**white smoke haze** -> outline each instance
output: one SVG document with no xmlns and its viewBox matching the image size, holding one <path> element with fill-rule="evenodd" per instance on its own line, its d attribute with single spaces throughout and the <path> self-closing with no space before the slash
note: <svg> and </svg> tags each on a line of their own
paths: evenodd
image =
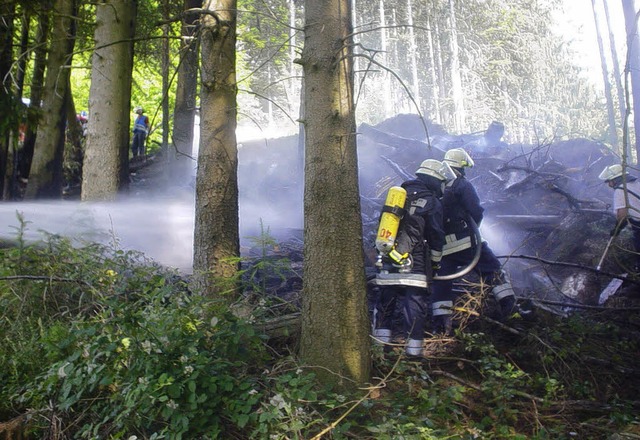
<svg viewBox="0 0 640 440">
<path fill-rule="evenodd" d="M 176 268 L 182 271 L 191 271 L 194 217 L 193 212 L 194 200 L 158 200 L 146 201 L 135 199 L 128 199 L 115 202 L 103 202 L 53 201 L 6 203 L 0 205 L 1 237 L 8 239 L 16 238 L 16 230 L 20 224 L 16 214 L 20 212 L 27 223 L 25 238 L 28 242 L 34 242 L 44 239 L 44 232 L 70 238 L 77 246 L 89 242 L 108 244 L 116 243 L 119 249 L 141 251 L 150 258 L 161 264 Z"/>
<path fill-rule="evenodd" d="M 163 265 L 177 269 L 183 273 L 192 273 L 192 267 L 195 202 L 192 196 L 181 198 L 157 198 L 150 200 L 132 198 L 111 202 L 50 201 L 5 203 L 0 204 L 0 237 L 10 240 L 16 238 L 20 223 L 16 214 L 20 212 L 27 223 L 25 238 L 29 243 L 44 239 L 45 233 L 55 234 L 69 238 L 78 246 L 88 242 L 107 244 L 117 243 L 118 249 L 142 251 L 146 256 Z M 299 205 L 290 207 L 273 204 L 259 205 L 253 202 L 240 202 L 240 227 L 241 245 L 245 248 L 252 246 L 252 237 L 260 237 L 262 224 L 276 239 L 292 235 L 293 231 L 302 228 L 302 213 Z"/>
</svg>

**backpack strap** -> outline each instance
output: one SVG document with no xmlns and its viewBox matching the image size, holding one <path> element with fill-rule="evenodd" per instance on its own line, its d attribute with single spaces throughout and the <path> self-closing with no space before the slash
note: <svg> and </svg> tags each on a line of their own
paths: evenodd
<svg viewBox="0 0 640 440">
<path fill-rule="evenodd" d="M 633 195 L 636 199 L 640 200 L 640 195 L 639 195 L 632 191 L 627 188 L 626 190 L 629 194 Z M 625 190 L 623 186 L 621 185 L 614 187 L 616 189 L 620 189 L 624 191 Z"/>
<path fill-rule="evenodd" d="M 401 207 L 397 206 L 391 206 L 383 205 L 381 212 L 388 212 L 398 216 L 401 220 L 407 212 L 407 210 Z"/>
</svg>

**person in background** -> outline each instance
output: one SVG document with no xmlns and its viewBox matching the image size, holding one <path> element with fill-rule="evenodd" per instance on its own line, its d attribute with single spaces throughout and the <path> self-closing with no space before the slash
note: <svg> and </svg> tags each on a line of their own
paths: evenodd
<svg viewBox="0 0 640 440">
<path fill-rule="evenodd" d="M 474 161 L 464 149 L 459 148 L 446 151 L 444 161 L 455 171 L 456 177 L 445 190 L 443 198 L 445 241 L 441 270 L 437 272 L 439 276 L 451 275 L 470 264 L 475 258 L 477 246 L 481 246 L 479 259 L 474 269 L 479 273 L 483 283 L 491 287 L 492 294 L 499 304 L 502 319 L 507 319 L 517 311 L 516 300 L 512 286 L 506 279 L 500 263 L 486 241 L 478 244 L 470 221 L 473 220 L 478 228 L 482 221 L 484 209 L 481 205 L 479 197 L 474 187 L 465 177 L 465 169 L 473 167 Z M 432 287 L 432 302 L 433 332 L 447 335 L 451 333 L 453 308 L 457 295 L 453 289 L 453 280 L 434 280 Z"/>
<path fill-rule="evenodd" d="M 131 147 L 134 159 L 138 157 L 144 158 L 146 154 L 146 139 L 149 129 L 149 118 L 145 115 L 142 107 L 136 107 L 135 112 L 137 115 L 134 122 L 132 147 Z"/>
<path fill-rule="evenodd" d="M 428 278 L 439 268 L 444 240 L 444 233 L 442 223 L 442 205 L 440 199 L 447 181 L 456 177 L 448 165 L 433 159 L 424 160 L 416 173 L 416 178 L 405 181 L 401 186 L 407 191 L 407 199 L 404 208 L 406 212 L 402 219 L 394 247 L 384 259 L 381 272 L 376 278 L 376 283 L 380 288 L 381 292 L 374 311 L 373 336 L 375 341 L 380 344 L 387 344 L 391 343 L 395 309 L 397 301 L 402 301 L 401 306 L 404 325 L 404 332 L 408 337 L 405 348 L 406 355 L 412 357 L 421 356 L 427 313 Z"/>
<path fill-rule="evenodd" d="M 83 110 L 77 116 L 77 120 L 80 124 L 82 131 L 82 136 L 85 137 L 87 136 L 88 119 L 88 115 L 87 111 Z"/>
<path fill-rule="evenodd" d="M 609 187 L 614 188 L 613 199 L 613 212 L 616 218 L 616 224 L 610 233 L 611 237 L 617 236 L 627 225 L 631 226 L 633 237 L 633 243 L 636 256 L 636 260 L 634 270 L 636 272 L 640 271 L 640 181 L 625 170 L 621 164 L 615 164 L 605 168 L 598 177 L 607 183 Z"/>
</svg>

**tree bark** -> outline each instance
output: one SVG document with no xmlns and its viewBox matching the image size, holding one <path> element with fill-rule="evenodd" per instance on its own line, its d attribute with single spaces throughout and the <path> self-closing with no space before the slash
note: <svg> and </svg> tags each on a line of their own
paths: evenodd
<svg viewBox="0 0 640 440">
<path fill-rule="evenodd" d="M 388 33 L 385 12 L 385 0 L 378 0 L 378 13 L 380 25 L 380 41 L 381 65 L 387 68 L 391 68 L 389 60 L 388 39 Z M 390 73 L 385 69 L 381 70 L 382 80 L 382 107 L 383 115 L 385 119 L 391 116 L 394 100 L 391 94 Z"/>
<path fill-rule="evenodd" d="M 452 117 L 450 109 L 444 104 L 448 99 L 446 91 L 445 71 L 443 57 L 443 44 L 441 40 L 440 26 L 436 19 L 433 23 L 435 27 L 435 31 L 430 34 L 435 40 L 436 57 L 438 77 L 439 103 L 440 103 L 441 123 L 446 124 L 452 124 Z"/>
<path fill-rule="evenodd" d="M 637 24 L 638 17 L 636 15 L 634 0 L 622 0 L 623 9 L 625 20 L 625 27 L 627 38 L 627 48 L 628 54 L 625 69 L 625 73 L 629 75 L 631 84 L 633 103 L 633 116 L 635 135 L 635 143 L 636 157 L 640 157 L 640 60 L 640 39 L 638 35 Z M 630 109 L 626 109 L 628 114 Z"/>
<path fill-rule="evenodd" d="M 88 122 L 85 155 L 83 165 L 82 200 L 113 200 L 119 191 L 127 189 L 129 183 L 128 166 L 131 81 L 133 58 L 133 40 L 137 7 L 137 0 L 105 0 L 96 6 L 96 27 L 94 35 L 96 48 L 93 55 L 89 108 L 90 117 Z"/>
<path fill-rule="evenodd" d="M 13 24 L 13 19 L 15 12 L 15 4 L 11 2 L 5 2 L 0 5 L 0 16 L 6 19 L 0 20 L 0 108 L 4 109 L 8 109 L 12 108 L 13 101 L 11 80 L 10 73 L 13 60 L 12 42 L 14 29 Z M 7 174 L 7 164 L 9 151 L 11 126 L 11 112 L 4 113 L 0 118 L 0 194 L 4 194 L 5 178 Z"/>
<path fill-rule="evenodd" d="M 592 0 L 592 9 L 596 32 L 597 41 L 599 50 L 601 64 L 601 68 L 603 79 L 603 83 L 605 95 L 609 127 L 608 126 L 609 140 L 612 146 L 617 147 L 618 143 L 616 128 L 616 123 L 614 111 L 613 99 L 611 85 L 609 78 L 609 72 L 606 59 L 598 15 L 596 9 L 596 5 L 595 0 Z"/>
<path fill-rule="evenodd" d="M 450 37 L 449 43 L 451 58 L 450 74 L 451 78 L 451 90 L 454 107 L 454 113 L 453 117 L 455 130 L 459 133 L 464 132 L 466 127 L 466 119 L 464 102 L 460 69 L 459 52 L 459 47 L 457 39 L 457 32 L 455 0 L 449 0 L 449 15 Z"/>
<path fill-rule="evenodd" d="M 431 28 L 430 19 L 427 17 L 427 36 L 428 56 L 430 67 L 429 71 L 431 82 L 431 91 L 430 95 L 432 103 L 429 108 L 432 110 L 428 117 L 438 123 L 442 123 L 443 119 L 441 115 L 440 106 L 440 91 L 439 82 L 437 74 L 438 70 L 438 66 L 436 60 L 433 35 L 435 31 Z"/>
<path fill-rule="evenodd" d="M 231 300 L 236 292 L 237 274 L 239 269 L 238 158 L 237 143 L 235 134 L 237 113 L 236 101 L 237 89 L 235 65 L 236 46 L 236 0 L 205 0 L 202 8 L 210 12 L 201 18 L 202 25 L 201 40 L 201 94 L 200 141 L 196 182 L 196 197 L 194 243 L 194 281 L 205 295 L 218 295 L 228 292 L 233 293 L 224 297 Z"/>
<path fill-rule="evenodd" d="M 75 102 L 69 85 L 65 98 L 66 102 L 67 140 L 64 151 L 63 172 L 64 182 L 70 187 L 76 187 L 81 185 L 82 177 L 82 165 L 84 140 L 83 135 L 83 128 L 77 117 Z"/>
<path fill-rule="evenodd" d="M 199 41 L 195 36 L 197 32 L 197 14 L 187 13 L 183 19 L 181 32 L 182 38 L 174 111 L 173 142 L 174 147 L 169 154 L 170 164 L 171 182 L 184 184 L 192 176 L 195 165 L 193 147 L 197 89 Z M 202 7 L 202 0 L 184 0 L 184 11 Z"/>
<path fill-rule="evenodd" d="M 58 198 L 62 195 L 63 177 L 63 158 L 65 139 L 66 115 L 65 107 L 66 103 L 66 96 L 69 85 L 70 68 L 73 50 L 75 43 L 75 22 L 73 18 L 76 12 L 75 0 L 56 0 L 53 9 L 54 15 L 52 33 L 53 39 L 51 43 L 47 60 L 47 71 L 43 96 L 43 108 L 47 110 L 42 115 L 42 120 L 38 127 L 38 134 L 34 148 L 34 154 L 25 196 L 26 199 L 43 198 Z"/>
<path fill-rule="evenodd" d="M 29 176 L 37 133 L 37 127 L 39 123 L 39 119 L 46 65 L 47 45 L 46 45 L 50 31 L 50 24 L 49 11 L 52 6 L 49 1 L 43 4 L 43 9 L 40 13 L 38 27 L 36 34 L 35 42 L 33 70 L 30 87 L 31 91 L 30 97 L 30 103 L 27 115 L 27 127 L 21 153 L 20 163 L 18 164 L 19 176 L 26 179 Z"/>
<path fill-rule="evenodd" d="M 303 362 L 317 368 L 318 377 L 326 383 L 346 385 L 362 384 L 368 381 L 370 372 L 369 335 L 359 190 L 357 166 L 355 114 L 354 110 L 350 0 L 306 0 L 305 43 L 302 58 L 302 63 L 305 76 L 305 115 L 306 145 L 305 174 L 304 277 L 301 344 L 300 353 Z M 354 382 L 343 383 L 345 376 Z"/>
<path fill-rule="evenodd" d="M 611 23 L 608 1 L 603 1 L 605 16 L 609 37 L 610 50 L 613 68 L 614 79 L 616 87 L 618 100 L 618 104 L 621 120 L 625 118 L 624 91 L 622 84 L 622 75 L 620 71 L 620 65 L 615 41 L 614 30 Z"/>
<path fill-rule="evenodd" d="M 414 109 L 414 111 L 422 112 L 422 110 L 419 81 L 417 61 L 417 47 L 413 24 L 413 9 L 412 0 L 408 0 L 407 5 L 407 19 L 409 26 L 409 55 L 412 78 L 412 90 L 414 101 L 418 104 L 418 109 Z"/>
<path fill-rule="evenodd" d="M 169 95 L 170 81 L 169 77 L 170 59 L 170 47 L 169 43 L 170 29 L 169 21 L 170 9 L 169 0 L 162 0 L 162 16 L 165 23 L 161 26 L 162 30 L 162 54 L 161 58 L 162 80 L 162 144 L 161 148 L 164 155 L 165 161 L 168 161 L 168 154 L 167 156 L 169 141 L 169 126 L 170 121 L 169 104 Z"/>
</svg>

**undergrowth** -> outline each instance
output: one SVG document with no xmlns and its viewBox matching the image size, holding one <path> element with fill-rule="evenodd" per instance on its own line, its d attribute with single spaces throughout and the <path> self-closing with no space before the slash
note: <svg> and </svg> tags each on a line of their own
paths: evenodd
<svg viewBox="0 0 640 440">
<path fill-rule="evenodd" d="M 581 439 L 637 438 L 639 427 L 637 392 L 640 388 L 638 330 L 628 323 L 636 311 L 615 314 L 615 321 L 607 311 L 574 314 L 566 319 L 540 313 L 535 321 L 509 330 L 481 318 L 466 321 L 453 338 L 427 339 L 425 358 L 418 362 L 405 359 L 401 350 L 386 354 L 374 346 L 372 383 L 355 393 L 324 389 L 311 372 L 297 362 L 291 340 L 271 340 L 220 303 L 190 291 L 188 280 L 149 261 L 137 253 L 95 244 L 80 245 L 47 233 L 39 243 L 27 244 L 23 239 L 27 222 L 22 221 L 14 247 L 1 250 L 0 285 L 0 432 L 18 428 L 27 438 L 42 439 L 393 439 Z M 269 272 L 272 264 L 279 275 L 284 261 L 268 260 L 263 254 L 257 270 L 248 270 L 252 295 L 266 294 L 259 274 Z M 264 247 L 274 245 L 265 238 Z"/>
</svg>

